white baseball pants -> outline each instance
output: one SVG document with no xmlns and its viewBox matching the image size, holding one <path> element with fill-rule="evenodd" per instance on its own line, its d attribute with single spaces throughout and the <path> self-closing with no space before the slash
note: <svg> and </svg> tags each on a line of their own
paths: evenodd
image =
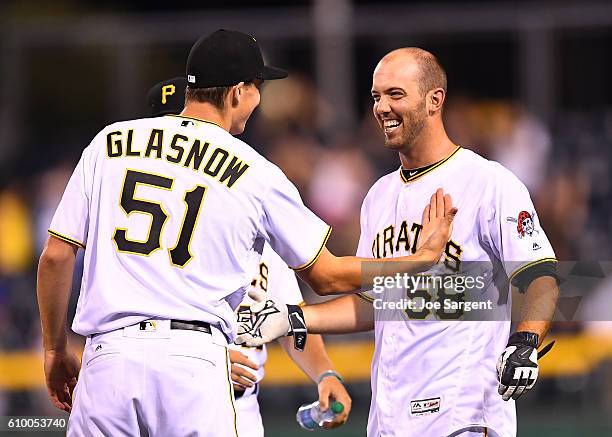
<svg viewBox="0 0 612 437">
<path fill-rule="evenodd" d="M 264 430 L 258 402 L 257 395 L 253 393 L 249 394 L 245 393 L 246 394 L 235 401 L 237 417 L 237 421 L 238 437 L 264 437 Z"/>
<path fill-rule="evenodd" d="M 117 437 L 153 436 L 166 437 L 229 437 L 236 436 L 236 417 L 226 340 L 222 333 L 213 327 L 212 334 L 190 330 L 170 329 L 170 320 L 158 320 L 145 330 L 136 325 L 88 338 L 84 349 L 83 362 L 75 392 L 72 412 L 69 419 L 67 436 L 72 437 L 96 437 L 100 436 Z"/>
</svg>

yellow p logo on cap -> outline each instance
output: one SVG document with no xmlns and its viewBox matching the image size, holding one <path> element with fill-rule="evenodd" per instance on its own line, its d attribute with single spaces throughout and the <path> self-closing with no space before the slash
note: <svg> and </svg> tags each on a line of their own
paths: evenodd
<svg viewBox="0 0 612 437">
<path fill-rule="evenodd" d="M 166 85 L 161 88 L 162 94 L 162 101 L 161 99 L 162 104 L 166 104 L 167 102 L 167 97 L 172 95 L 175 94 L 176 89 L 175 85 L 171 84 L 170 85 Z"/>
</svg>

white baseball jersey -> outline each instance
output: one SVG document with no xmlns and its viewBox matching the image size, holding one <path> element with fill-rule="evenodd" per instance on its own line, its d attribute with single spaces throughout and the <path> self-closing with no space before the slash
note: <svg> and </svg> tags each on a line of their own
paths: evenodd
<svg viewBox="0 0 612 437">
<path fill-rule="evenodd" d="M 484 279 L 483 295 L 494 301 L 499 321 L 466 321 L 442 320 L 431 311 L 412 313 L 403 309 L 376 309 L 375 314 L 375 352 L 372 365 L 372 398 L 368 429 L 368 436 L 446 436 L 458 430 L 471 426 L 487 427 L 503 437 L 516 435 L 515 401 L 505 402 L 497 392 L 496 362 L 506 345 L 509 334 L 511 305 L 509 291 L 497 288 L 499 273 L 506 279 L 534 264 L 554 260 L 553 250 L 538 222 L 528 191 L 514 175 L 499 164 L 485 159 L 469 150 L 459 148 L 451 155 L 429 169 L 407 180 L 400 169 L 383 177 L 374 184 L 364 200 L 361 215 L 361 234 L 357 256 L 389 258 L 414 254 L 421 224 L 423 208 L 437 188 L 442 187 L 452 198 L 459 211 L 455 219 L 452 235 L 441 262 L 433 269 L 439 272 L 464 271 L 469 261 L 479 261 Z M 397 301 L 403 297 L 410 297 L 406 288 L 361 294 L 370 300 Z M 414 320 L 415 315 L 426 320 Z"/>
<path fill-rule="evenodd" d="M 258 270 L 250 285 L 265 292 L 269 298 L 277 302 L 295 305 L 299 305 L 303 303 L 303 298 L 295 274 L 273 250 L 266 244 L 263 249 L 261 259 L 258 265 Z M 233 344 L 229 346 L 243 353 L 249 357 L 249 359 L 260 366 L 259 370 L 255 372 L 249 369 L 252 373 L 256 373 L 258 382 L 264 377 L 264 372 L 263 365 L 265 364 L 267 357 L 265 346 L 259 347 L 246 347 Z M 246 295 L 240 305 L 249 306 L 255 302 Z"/>
<path fill-rule="evenodd" d="M 206 321 L 220 327 L 229 338 L 233 339 L 236 324 L 234 313 L 252 279 L 252 267 L 260 255 L 253 248 L 264 240 L 294 269 L 306 268 L 317 258 L 331 229 L 303 205 L 297 190 L 281 171 L 252 148 L 213 123 L 180 116 L 165 116 L 115 123 L 103 129 L 85 150 L 70 180 L 50 226 L 50 234 L 86 248 L 82 281 L 73 330 L 82 335 L 111 331 L 152 318 Z"/>
<path fill-rule="evenodd" d="M 303 303 L 303 298 L 295 274 L 271 248 L 268 244 L 265 244 L 256 275 L 252 282 L 251 286 L 263 291 L 274 301 L 289 304 L 298 305 Z M 257 387 L 246 388 L 242 396 L 236 400 L 237 425 L 238 435 L 242 437 L 253 436 L 263 437 L 263 428 L 257 400 Z M 266 345 L 254 348 L 239 346 L 232 344 L 228 346 L 245 354 L 250 360 L 259 366 L 258 370 L 247 368 L 248 371 L 256 375 L 258 383 L 264 378 L 264 366 L 267 359 Z M 241 305 L 249 306 L 254 302 L 246 295 Z"/>
</svg>

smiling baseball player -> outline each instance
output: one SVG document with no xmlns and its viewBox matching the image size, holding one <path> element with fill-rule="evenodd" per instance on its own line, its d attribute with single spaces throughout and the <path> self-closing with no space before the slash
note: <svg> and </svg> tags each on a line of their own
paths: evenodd
<svg viewBox="0 0 612 437">
<path fill-rule="evenodd" d="M 362 281 L 371 282 L 378 272 L 362 271 L 362 257 L 335 257 L 324 247 L 331 229 L 303 205 L 297 190 L 280 170 L 235 135 L 240 134 L 260 100 L 259 85 L 265 80 L 284 78 L 287 72 L 265 66 L 257 41 L 249 35 L 221 29 L 196 41 L 187 60 L 186 108 L 181 115 L 116 122 L 100 131 L 83 153 L 69 181 L 50 226 L 49 237 L 39 263 L 37 290 L 45 355 L 45 375 L 50 399 L 56 407 L 71 412 L 67 435 L 229 436 L 237 434 L 227 344 L 235 338 L 236 322 L 234 312 L 252 279 L 252 269 L 262 256 L 254 249 L 267 241 L 275 252 L 321 295 L 360 289 Z M 456 211 L 449 195 L 436 194 L 443 207 L 423 224 L 428 237 L 417 253 L 404 258 L 408 264 L 383 263 L 384 273 L 417 272 L 430 268 L 442 254 Z M 83 279 L 72 330 L 87 337 L 80 373 L 78 359 L 67 347 L 66 314 L 76 250 L 85 248 Z M 294 347 L 305 347 L 300 307 L 294 307 Z"/>
<path fill-rule="evenodd" d="M 264 431 L 258 400 L 259 385 L 264 376 L 264 366 L 267 360 L 266 346 L 248 347 L 229 344 L 229 356 L 231 364 L 231 377 L 234 384 L 236 414 L 238 435 L 242 437 L 263 437 Z M 330 398 L 343 403 L 344 411 L 336 416 L 333 422 L 324 424 L 327 429 L 345 423 L 351 410 L 351 399 L 343 385 L 341 376 L 333 370 L 333 364 L 327 355 L 322 337 L 318 335 L 311 335 L 303 352 L 296 351 L 291 344 L 291 340 L 287 336 L 277 340 L 289 356 L 317 386 L 320 404 L 323 409 L 327 408 Z M 303 298 L 295 274 L 266 243 L 261 251 L 261 259 L 257 266 L 257 271 L 251 283 L 251 288 L 265 294 L 275 300 L 293 305 L 303 305 Z M 187 83 L 184 77 L 177 77 L 157 83 L 147 92 L 147 103 L 152 116 L 178 114 L 184 109 L 184 99 Z M 250 297 L 245 296 L 240 307 L 254 303 Z"/>
<path fill-rule="evenodd" d="M 465 313 L 445 306 L 430 309 L 398 305 L 407 302 L 449 303 L 462 301 L 462 295 L 439 285 L 422 288 L 399 286 L 361 294 L 367 303 L 354 296 L 343 297 L 322 304 L 303 307 L 307 328 L 314 333 L 343 333 L 375 328 L 375 349 L 372 365 L 372 396 L 368 427 L 368 437 L 396 436 L 511 437 L 516 436 L 516 414 L 514 401 L 533 387 L 538 377 L 537 350 L 547 332 L 555 309 L 558 292 L 554 252 L 539 222 L 527 189 L 513 174 L 500 165 L 454 144 L 446 135 L 441 115 L 446 93 L 446 74 L 433 55 L 419 48 L 405 48 L 388 53 L 375 68 L 372 88 L 373 112 L 385 137 L 385 146 L 399 153 L 402 167 L 378 180 L 366 195 L 361 212 L 361 232 L 357 255 L 379 259 L 401 257 L 418 249 L 422 235 L 423 216 L 418 205 L 430 198 L 430 208 L 436 208 L 429 192 L 440 186 L 455 198 L 460 211 L 440 263 L 427 273 L 439 277 L 481 276 L 483 283 L 477 290 L 481 299 L 496 303 L 490 312 L 483 312 L 470 320 Z M 275 305 L 269 301 L 256 303 L 240 329 L 246 333 L 237 340 L 255 345 L 292 331 L 284 305 L 275 306 L 279 311 L 261 322 L 257 312 Z M 526 294 L 516 331 L 510 335 L 511 297 L 508 292 L 510 283 Z"/>
</svg>

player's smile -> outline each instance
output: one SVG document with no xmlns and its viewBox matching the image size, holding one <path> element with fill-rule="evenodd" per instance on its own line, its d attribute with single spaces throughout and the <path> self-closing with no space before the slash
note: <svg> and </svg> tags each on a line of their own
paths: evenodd
<svg viewBox="0 0 612 437">
<path fill-rule="evenodd" d="M 395 131 L 400 127 L 402 123 L 401 120 L 393 119 L 389 120 L 383 120 L 383 129 L 385 133 L 387 135 Z"/>
</svg>

